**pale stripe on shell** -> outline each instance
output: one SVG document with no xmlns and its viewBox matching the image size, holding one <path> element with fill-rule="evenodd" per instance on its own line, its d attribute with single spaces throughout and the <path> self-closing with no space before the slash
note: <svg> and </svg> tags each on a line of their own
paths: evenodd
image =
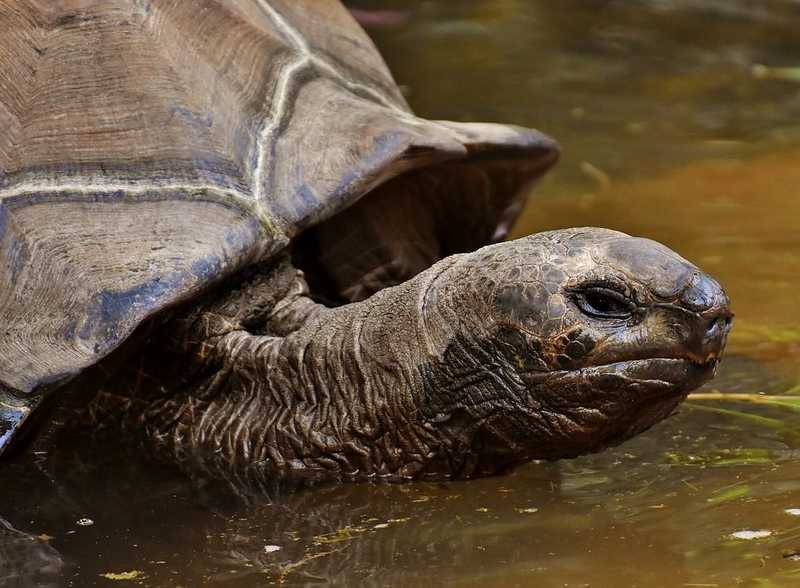
<svg viewBox="0 0 800 588">
<path fill-rule="evenodd" d="M 269 17 L 299 57 L 284 67 L 276 84 L 269 114 L 264 120 L 256 142 L 257 158 L 251 174 L 254 184 L 249 191 L 237 190 L 212 183 L 194 182 L 173 183 L 138 181 L 126 181 L 119 178 L 73 177 L 69 179 L 45 178 L 38 180 L 23 180 L 0 190 L 0 204 L 6 199 L 28 195 L 70 193 L 91 196 L 116 192 L 122 192 L 131 197 L 144 194 L 161 193 L 171 194 L 180 193 L 185 197 L 193 193 L 212 192 L 228 196 L 251 210 L 253 203 L 261 220 L 271 224 L 263 216 L 268 213 L 263 208 L 265 179 L 264 175 L 269 163 L 268 157 L 276 132 L 290 107 L 291 87 L 295 77 L 307 67 L 313 66 L 319 71 L 341 83 L 356 94 L 367 95 L 399 117 L 414 124 L 417 118 L 375 89 L 348 79 L 332 65 L 314 53 L 305 39 L 267 0 L 257 0 L 258 4 Z"/>
</svg>

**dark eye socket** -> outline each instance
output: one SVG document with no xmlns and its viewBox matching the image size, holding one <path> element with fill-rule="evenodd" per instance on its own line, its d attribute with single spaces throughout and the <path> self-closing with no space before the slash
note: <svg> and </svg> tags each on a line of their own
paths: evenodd
<svg viewBox="0 0 800 588">
<path fill-rule="evenodd" d="M 602 287 L 589 287 L 577 293 L 576 301 L 580 309 L 587 315 L 598 318 L 628 318 L 632 316 L 633 308 L 632 302 L 622 294 L 614 290 Z"/>
</svg>

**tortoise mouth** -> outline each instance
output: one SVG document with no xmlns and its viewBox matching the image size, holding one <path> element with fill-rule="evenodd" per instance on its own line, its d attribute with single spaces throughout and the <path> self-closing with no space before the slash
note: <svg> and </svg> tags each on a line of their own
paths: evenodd
<svg viewBox="0 0 800 588">
<path fill-rule="evenodd" d="M 548 449 L 535 457 L 545 459 L 555 459 L 577 456 L 598 451 L 616 445 L 641 433 L 673 414 L 687 394 L 713 377 L 717 362 L 699 364 L 684 358 L 653 357 L 655 358 L 625 360 L 577 369 L 535 374 L 525 374 L 523 378 L 535 397 L 572 426 L 563 428 L 568 434 L 560 436 L 557 444 L 550 444 Z"/>
<path fill-rule="evenodd" d="M 571 382 L 578 386 L 590 388 L 601 391 L 618 391 L 623 388 L 628 388 L 648 398 L 686 395 L 714 377 L 719 361 L 716 357 L 702 363 L 687 358 L 654 357 L 642 359 L 624 360 L 569 370 L 560 370 L 548 372 L 534 372 L 523 374 L 523 379 L 529 387 L 544 385 L 557 382 L 561 384 Z"/>
</svg>

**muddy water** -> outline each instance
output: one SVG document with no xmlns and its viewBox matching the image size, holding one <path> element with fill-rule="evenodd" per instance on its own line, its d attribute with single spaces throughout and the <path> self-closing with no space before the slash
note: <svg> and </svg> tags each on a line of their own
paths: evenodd
<svg viewBox="0 0 800 588">
<path fill-rule="evenodd" d="M 269 488 L 248 497 L 144 465 L 108 447 L 76 450 L 53 461 L 30 455 L 3 474 L 0 531 L 0 586 L 260 586 L 274 583 L 397 586 L 443 585 L 569 587 L 798 586 L 800 577 L 800 503 L 800 411 L 766 404 L 696 400 L 667 422 L 612 452 L 557 464 L 531 464 L 506 477 L 460 483 L 395 486 L 341 485 L 305 489 Z M 661 240 L 718 277 L 733 297 L 737 318 L 728 356 L 712 389 L 741 394 L 797 394 L 800 381 L 800 232 L 800 49 L 800 3 L 788 0 L 552 0 L 387 1 L 359 3 L 360 8 L 395 11 L 369 14 L 374 34 L 415 109 L 429 117 L 509 121 L 538 127 L 559 138 L 565 149 L 561 166 L 540 188 L 517 229 L 518 234 L 574 225 L 602 225 Z"/>
</svg>

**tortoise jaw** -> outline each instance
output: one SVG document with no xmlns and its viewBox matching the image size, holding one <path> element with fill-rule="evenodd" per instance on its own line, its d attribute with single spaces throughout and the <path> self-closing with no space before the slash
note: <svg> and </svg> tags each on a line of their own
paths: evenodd
<svg viewBox="0 0 800 588">
<path fill-rule="evenodd" d="M 547 422 L 560 423 L 543 437 L 538 432 L 532 457 L 551 460 L 574 457 L 599 451 L 626 441 L 672 415 L 688 393 L 708 381 L 714 375 L 715 361 L 700 365 L 684 358 L 655 358 L 626 360 L 571 370 L 525 374 L 523 378 L 531 395 L 541 406 L 526 407 L 534 423 L 543 406 L 548 416 Z"/>
<path fill-rule="evenodd" d="M 637 396 L 647 399 L 669 396 L 684 396 L 711 379 L 715 374 L 719 361 L 715 358 L 702 363 L 686 358 L 654 357 L 653 358 L 624 360 L 570 370 L 562 370 L 546 372 L 532 372 L 522 376 L 529 389 L 542 387 L 557 382 L 561 384 L 573 384 L 577 390 L 583 389 L 598 393 L 603 393 L 629 396 L 626 390 L 635 391 Z M 579 395 L 587 395 L 586 390 Z"/>
<path fill-rule="evenodd" d="M 676 396 L 683 396 L 700 386 L 714 377 L 717 364 L 716 359 L 701 363 L 685 358 L 652 358 L 650 359 L 625 361 L 605 367 L 612 367 L 619 370 L 624 376 L 634 382 L 659 384 L 652 388 L 656 391 L 660 388 L 664 388 L 665 395 Z"/>
</svg>

